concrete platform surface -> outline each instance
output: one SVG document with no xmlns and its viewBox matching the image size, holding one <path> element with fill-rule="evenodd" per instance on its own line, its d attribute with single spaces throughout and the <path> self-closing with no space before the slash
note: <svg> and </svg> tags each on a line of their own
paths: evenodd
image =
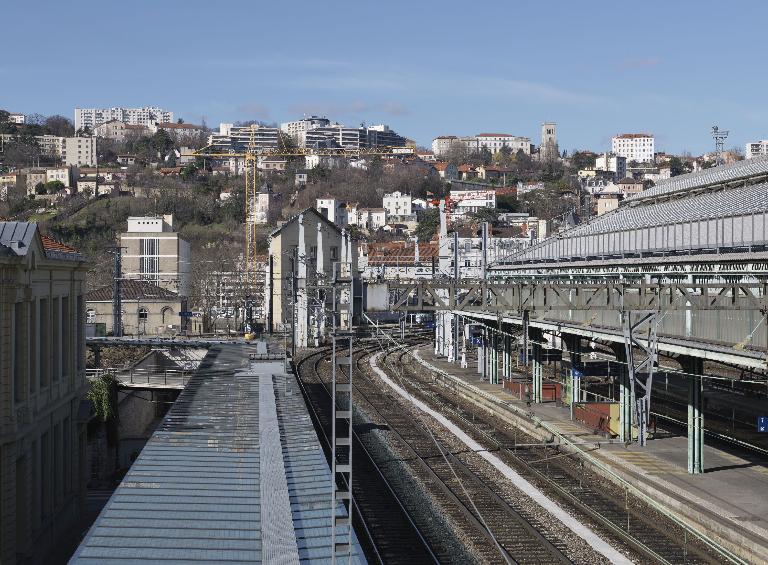
<svg viewBox="0 0 768 565">
<path fill-rule="evenodd" d="M 751 543 L 758 555 L 768 555 L 768 462 L 765 458 L 735 451 L 731 453 L 710 445 L 704 445 L 705 473 L 698 475 L 687 474 L 687 437 L 659 431 L 657 437 L 649 441 L 645 448 L 635 444 L 626 445 L 617 440 L 598 435 L 579 422 L 570 420 L 570 408 L 553 403 L 530 404 L 503 390 L 502 386 L 482 381 L 474 362 L 466 368 L 435 355 L 433 346 L 425 345 L 417 348 L 418 357 L 424 362 L 461 380 L 467 386 L 492 396 L 516 414 L 541 423 L 543 427 L 575 444 L 588 444 L 594 449 L 585 455 L 630 483 L 689 523 L 712 534 L 734 540 L 725 546 L 733 550 L 733 543 Z"/>
</svg>

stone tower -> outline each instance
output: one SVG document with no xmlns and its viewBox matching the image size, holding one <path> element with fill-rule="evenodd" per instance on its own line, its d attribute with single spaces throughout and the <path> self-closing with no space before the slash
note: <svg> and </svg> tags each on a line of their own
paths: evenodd
<svg viewBox="0 0 768 565">
<path fill-rule="evenodd" d="M 554 122 L 546 122 L 542 124 L 541 134 L 540 159 L 542 162 L 557 159 L 559 156 L 559 150 L 557 142 L 556 125 Z"/>
</svg>

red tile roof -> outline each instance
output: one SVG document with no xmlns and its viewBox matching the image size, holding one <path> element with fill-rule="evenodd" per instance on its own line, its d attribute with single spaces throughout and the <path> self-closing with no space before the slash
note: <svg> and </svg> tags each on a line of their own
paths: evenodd
<svg viewBox="0 0 768 565">
<path fill-rule="evenodd" d="M 614 137 L 619 138 L 628 139 L 645 138 L 652 138 L 653 136 L 652 134 L 642 133 L 629 133 L 625 134 L 621 134 Z"/>
<path fill-rule="evenodd" d="M 415 263 L 415 243 L 411 242 L 379 242 L 379 243 L 368 243 L 368 264 L 376 266 L 404 266 Z M 419 243 L 419 263 L 430 262 L 433 257 L 438 257 L 439 253 L 439 246 L 437 242 L 429 242 L 427 243 Z"/>
<path fill-rule="evenodd" d="M 41 238 L 43 247 L 46 251 L 55 251 L 65 253 L 79 253 L 77 250 L 62 243 L 57 241 L 49 236 L 41 234 Z"/>
<path fill-rule="evenodd" d="M 198 129 L 203 130 L 203 126 L 185 123 L 158 123 L 157 127 L 164 129 Z"/>
<path fill-rule="evenodd" d="M 481 133 L 476 136 L 477 137 L 515 137 L 510 134 L 504 133 Z"/>
</svg>

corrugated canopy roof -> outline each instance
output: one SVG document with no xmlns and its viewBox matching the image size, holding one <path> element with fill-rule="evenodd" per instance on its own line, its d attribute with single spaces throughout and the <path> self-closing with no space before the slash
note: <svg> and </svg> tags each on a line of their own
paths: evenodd
<svg viewBox="0 0 768 565">
<path fill-rule="evenodd" d="M 285 375 L 282 359 L 248 362 L 249 352 L 266 352 L 265 342 L 254 346 L 218 345 L 213 348 L 158 427 L 82 542 L 70 563 L 78 565 L 123 565 L 130 563 L 250 564 L 255 563 L 328 563 L 331 559 L 331 474 L 294 375 Z M 353 564 L 366 563 L 360 546 L 353 534 Z M 334 514 L 347 517 L 340 502 Z"/>
</svg>

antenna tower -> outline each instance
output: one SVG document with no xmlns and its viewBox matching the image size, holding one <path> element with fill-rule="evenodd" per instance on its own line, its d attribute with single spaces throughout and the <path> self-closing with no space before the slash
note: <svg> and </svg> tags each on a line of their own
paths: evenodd
<svg viewBox="0 0 768 565">
<path fill-rule="evenodd" d="M 724 145 L 725 141 L 728 137 L 729 131 L 725 130 L 720 130 L 716 124 L 711 130 L 712 136 L 715 141 L 716 166 L 720 166 L 723 162 L 722 155 L 724 151 Z"/>
</svg>

